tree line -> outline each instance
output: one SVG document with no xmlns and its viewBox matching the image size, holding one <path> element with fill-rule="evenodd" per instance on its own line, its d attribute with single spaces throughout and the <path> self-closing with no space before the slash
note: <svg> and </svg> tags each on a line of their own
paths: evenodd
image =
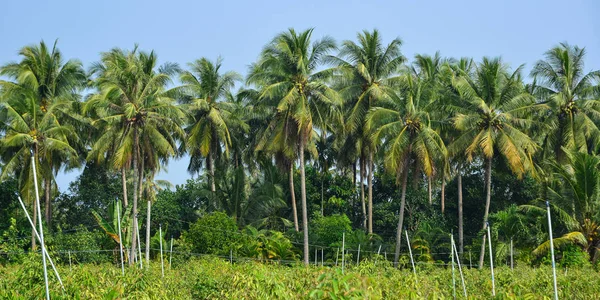
<svg viewBox="0 0 600 300">
<path fill-rule="evenodd" d="M 399 195 L 394 262 L 398 263 L 409 194 L 424 187 L 429 205 L 438 205 L 443 215 L 447 205 L 446 188 L 450 181 L 456 182 L 457 219 L 460 253 L 463 249 L 463 178 L 469 170 L 483 176 L 481 229 L 489 219 L 495 172 L 499 170 L 519 181 L 526 179 L 536 181 L 536 201 L 518 206 L 512 216 L 540 213 L 540 200 L 551 200 L 566 234 L 558 240 L 579 245 L 595 260 L 600 241 L 597 210 L 599 202 L 598 145 L 600 117 L 600 71 L 584 72 L 585 48 L 562 43 L 547 51 L 533 66 L 528 78 L 523 73 L 523 65 L 513 69 L 499 57 L 485 57 L 479 60 L 419 54 L 409 61 L 402 53 L 399 37 L 386 44 L 377 30 L 358 32 L 356 39 L 337 43 L 332 37 L 314 38 L 312 29 L 301 31 L 290 29 L 280 33 L 267 43 L 245 77 L 235 72 L 222 70 L 222 59 L 201 58 L 183 67 L 173 63 L 158 65 L 156 52 L 141 51 L 137 45 L 130 50 L 115 48 L 100 54 L 100 59 L 86 69 L 78 59 L 64 59 L 56 44 L 51 47 L 43 42 L 20 49 L 20 61 L 0 67 L 0 141 L 1 180 L 15 178 L 17 189 L 30 204 L 34 201 L 31 155 L 36 163 L 45 207 L 45 221 L 49 228 L 57 189 L 55 179 L 59 171 L 93 164 L 120 175 L 122 202 L 137 227 L 141 199 L 146 199 L 146 255 L 149 259 L 151 208 L 163 183 L 154 177 L 171 159 L 189 155 L 188 172 L 206 177 L 209 196 L 224 202 L 217 206 L 237 219 L 247 211 L 262 209 L 265 215 L 280 217 L 303 235 L 303 261 L 309 264 L 309 208 L 307 204 L 307 172 L 332 174 L 352 181 L 349 199 L 323 199 L 324 180 L 321 176 L 321 216 L 325 214 L 325 200 L 358 209 L 358 224 L 370 236 L 378 234 L 374 229 L 374 185 L 387 177 Z M 260 189 L 250 190 L 235 179 L 244 177 L 258 178 Z M 129 263 L 133 263 L 139 236 L 131 229 Z M 278 174 L 286 174 L 287 185 L 266 184 Z M 485 238 L 484 234 L 478 264 L 483 265 Z M 287 203 L 277 203 L 285 188 Z M 298 175 L 300 196 L 295 192 Z M 231 200 L 244 197 L 246 202 Z"/>
</svg>

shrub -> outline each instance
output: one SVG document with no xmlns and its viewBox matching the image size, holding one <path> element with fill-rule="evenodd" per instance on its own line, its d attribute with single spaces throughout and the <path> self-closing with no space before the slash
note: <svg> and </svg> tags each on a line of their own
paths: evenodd
<svg viewBox="0 0 600 300">
<path fill-rule="evenodd" d="M 228 255 L 232 245 L 234 245 L 240 240 L 240 233 L 238 232 L 236 222 L 224 213 L 220 212 L 213 212 L 201 218 L 190 227 L 188 231 L 183 233 L 183 237 L 184 243 L 188 244 L 192 252 L 207 254 Z"/>
</svg>

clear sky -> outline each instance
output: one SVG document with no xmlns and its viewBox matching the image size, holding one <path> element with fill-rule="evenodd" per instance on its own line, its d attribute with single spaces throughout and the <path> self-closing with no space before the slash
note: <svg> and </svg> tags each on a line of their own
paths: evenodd
<svg viewBox="0 0 600 300">
<path fill-rule="evenodd" d="M 56 38 L 65 58 L 78 58 L 88 68 L 91 62 L 98 61 L 99 53 L 114 47 L 130 48 L 137 42 L 143 50 L 155 49 L 161 62 L 170 61 L 182 65 L 204 56 L 215 60 L 220 54 L 224 59 L 223 68 L 245 74 L 249 64 L 254 61 L 262 48 L 274 35 L 291 27 L 301 30 L 315 27 L 314 37 L 331 36 L 339 41 L 355 38 L 356 33 L 364 29 L 379 28 L 386 43 L 397 36 L 403 40 L 403 52 L 410 60 L 417 53 L 432 54 L 439 50 L 443 56 L 460 57 L 467 56 L 479 60 L 484 56 L 500 56 L 514 67 L 525 63 L 527 72 L 535 61 L 542 58 L 544 52 L 558 43 L 564 41 L 587 48 L 586 71 L 600 68 L 600 1 L 561 0 L 535 1 L 518 0 L 475 1 L 353 0 L 294 1 L 290 0 L 205 1 L 151 0 L 140 1 L 112 0 L 85 1 L 79 0 L 28 1 L 6 0 L 0 6 L 0 64 L 18 60 L 17 52 L 19 48 L 43 40 L 51 44 Z M 184 183 L 190 176 L 186 171 L 188 160 L 184 159 L 169 163 L 168 173 L 158 176 L 175 184 Z M 57 178 L 60 189 L 64 191 L 79 172 L 75 171 Z"/>
</svg>

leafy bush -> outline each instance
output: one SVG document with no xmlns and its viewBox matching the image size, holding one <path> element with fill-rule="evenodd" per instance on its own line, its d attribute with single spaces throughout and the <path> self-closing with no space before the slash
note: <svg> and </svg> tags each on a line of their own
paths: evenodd
<svg viewBox="0 0 600 300">
<path fill-rule="evenodd" d="M 207 254 L 228 255 L 232 246 L 236 244 L 240 238 L 236 223 L 232 218 L 221 212 L 213 212 L 201 218 L 190 227 L 189 231 L 183 233 L 183 237 L 184 243 L 188 244 L 192 252 Z"/>
</svg>

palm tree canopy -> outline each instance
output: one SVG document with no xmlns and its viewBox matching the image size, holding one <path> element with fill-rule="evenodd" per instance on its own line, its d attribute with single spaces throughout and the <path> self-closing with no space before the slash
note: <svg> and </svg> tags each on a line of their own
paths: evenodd
<svg viewBox="0 0 600 300">
<path fill-rule="evenodd" d="M 100 129 L 101 135 L 88 155 L 88 159 L 103 159 L 106 153 L 113 153 L 113 164 L 116 169 L 128 164 L 134 151 L 134 135 L 140 135 L 142 142 L 142 147 L 147 150 L 152 149 L 162 157 L 174 156 L 176 152 L 176 140 L 184 135 L 180 127 L 183 117 L 182 111 L 176 104 L 175 100 L 166 93 L 166 86 L 171 83 L 171 76 L 178 71 L 177 65 L 169 63 L 157 68 L 157 57 L 154 52 L 147 53 L 138 50 L 137 46 L 131 51 L 116 48 L 101 54 L 101 61 L 94 64 L 91 70 L 92 75 L 97 75 L 95 82 L 99 92 L 90 96 L 84 106 L 84 113 L 93 114 L 95 118 L 93 125 Z M 150 142 L 150 146 L 143 145 Z M 151 155 L 146 151 L 144 155 Z"/>
<path fill-rule="evenodd" d="M 438 133 L 432 126 L 431 111 L 433 99 L 424 97 L 423 92 L 426 82 L 413 73 L 409 73 L 404 76 L 401 91 L 389 101 L 385 102 L 384 106 L 374 108 L 368 114 L 366 127 L 369 132 L 374 131 L 373 140 L 378 141 L 383 141 L 384 155 L 384 161 L 387 169 L 392 170 L 397 174 L 402 170 L 407 167 L 406 163 L 410 163 L 406 159 L 411 156 L 415 165 L 428 176 L 432 176 L 436 167 L 435 163 L 440 157 L 447 158 L 447 151 L 444 143 Z"/>
<path fill-rule="evenodd" d="M 54 173 L 66 164 L 76 166 L 79 162 L 76 147 L 79 141 L 76 124 L 79 120 L 74 112 L 75 103 L 79 98 L 79 92 L 84 85 L 86 76 L 79 61 L 75 60 L 63 61 L 62 55 L 55 43 L 50 50 L 43 41 L 38 45 L 27 46 L 18 51 L 22 59 L 19 63 L 10 63 L 0 68 L 0 75 L 6 76 L 9 80 L 0 80 L 0 126 L 5 134 L 0 142 L 0 154 L 5 164 L 2 169 L 1 179 L 13 174 L 18 177 L 22 193 L 27 195 L 31 186 L 30 151 L 34 148 L 38 167 L 38 177 L 52 180 Z"/>
<path fill-rule="evenodd" d="M 242 79 L 240 75 L 234 72 L 221 73 L 222 61 L 221 57 L 214 63 L 204 57 L 189 64 L 191 70 L 182 72 L 180 76 L 181 86 L 173 89 L 178 93 L 184 108 L 189 114 L 189 124 L 185 129 L 187 135 L 185 147 L 191 156 L 190 164 L 187 169 L 191 172 L 197 172 L 201 167 L 202 158 L 208 157 L 209 153 L 219 156 L 223 148 L 227 155 L 232 144 L 230 129 L 231 123 L 235 118 L 232 114 L 235 106 L 228 102 L 227 97 L 236 82 Z M 237 119 L 237 125 L 243 126 L 242 121 Z"/>
<path fill-rule="evenodd" d="M 452 78 L 452 84 L 459 96 L 460 104 L 451 107 L 455 114 L 453 122 L 455 127 L 462 132 L 450 148 L 453 153 L 464 152 L 470 161 L 476 153 L 480 153 L 487 158 L 492 158 L 496 151 L 507 161 L 508 165 L 515 174 L 521 176 L 533 166 L 532 157 L 539 147 L 526 131 L 535 121 L 528 117 L 531 112 L 544 107 L 535 102 L 535 98 L 526 91 L 520 75 L 521 66 L 511 74 L 499 58 L 484 58 L 482 63 L 476 66 L 473 76 L 463 73 Z"/>
<path fill-rule="evenodd" d="M 589 150 L 594 150 L 595 146 L 600 139 L 600 131 L 597 126 L 600 119 L 600 89 L 598 83 L 600 83 L 600 69 L 586 74 L 584 68 L 585 49 L 562 43 L 545 53 L 545 59 L 537 62 L 531 72 L 534 82 L 531 87 L 536 96 L 543 101 L 547 102 L 551 109 L 552 114 L 541 116 L 543 122 L 548 122 L 550 131 L 548 137 L 544 142 L 549 151 L 553 151 L 559 160 L 563 161 L 565 157 L 561 147 L 583 151 L 588 151 L 588 143 L 594 146 Z"/>
</svg>

